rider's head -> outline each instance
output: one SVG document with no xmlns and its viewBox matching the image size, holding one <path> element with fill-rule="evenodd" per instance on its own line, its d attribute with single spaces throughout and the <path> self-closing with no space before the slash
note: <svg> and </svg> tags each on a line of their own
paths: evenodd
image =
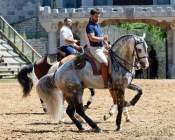
<svg viewBox="0 0 175 140">
<path fill-rule="evenodd" d="M 72 20 L 69 18 L 65 18 L 64 21 L 64 25 L 65 25 L 69 27 L 73 26 L 72 25 Z"/>
<path fill-rule="evenodd" d="M 99 21 L 100 13 L 99 9 L 92 9 L 90 12 L 91 20 L 96 23 Z"/>
</svg>

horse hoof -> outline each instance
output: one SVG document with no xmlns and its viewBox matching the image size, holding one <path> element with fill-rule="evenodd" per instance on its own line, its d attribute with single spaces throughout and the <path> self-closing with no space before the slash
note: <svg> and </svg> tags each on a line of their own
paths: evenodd
<svg viewBox="0 0 175 140">
<path fill-rule="evenodd" d="M 65 118 L 63 118 L 58 122 L 61 123 L 65 123 L 65 121 L 66 123 Z"/>
<path fill-rule="evenodd" d="M 44 113 L 47 113 L 47 108 L 43 108 Z"/>
<path fill-rule="evenodd" d="M 103 120 L 106 121 L 107 120 L 106 115 L 104 115 Z"/>
<path fill-rule="evenodd" d="M 85 112 L 88 108 L 87 104 L 86 106 L 85 104 L 83 108 L 84 110 Z"/>
<path fill-rule="evenodd" d="M 80 132 L 84 132 L 86 130 L 85 127 L 83 127 L 79 129 Z"/>
<path fill-rule="evenodd" d="M 123 131 L 121 127 L 117 127 L 116 130 L 118 132 L 122 132 Z"/>
<path fill-rule="evenodd" d="M 131 119 L 126 119 L 126 122 L 132 122 Z"/>
<path fill-rule="evenodd" d="M 110 118 L 106 115 L 104 115 L 103 120 L 105 121 Z"/>
<path fill-rule="evenodd" d="M 125 107 L 129 107 L 133 105 L 129 102 L 125 105 Z"/>
<path fill-rule="evenodd" d="M 98 127 L 96 128 L 95 129 L 94 127 L 93 132 L 97 133 L 101 133 L 103 131 Z"/>
</svg>

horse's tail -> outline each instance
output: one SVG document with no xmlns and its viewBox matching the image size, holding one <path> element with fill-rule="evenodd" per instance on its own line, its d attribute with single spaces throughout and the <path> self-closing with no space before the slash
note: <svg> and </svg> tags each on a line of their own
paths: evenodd
<svg viewBox="0 0 175 140">
<path fill-rule="evenodd" d="M 18 81 L 22 87 L 23 89 L 23 97 L 27 97 L 29 94 L 33 86 L 33 82 L 32 78 L 29 77 L 28 74 L 32 73 L 34 65 L 33 67 L 33 64 L 29 64 L 25 66 L 19 71 L 19 72 L 17 76 Z"/>
<path fill-rule="evenodd" d="M 63 110 L 64 112 L 63 105 L 63 96 L 62 91 L 55 87 L 55 85 L 53 79 L 53 74 L 48 74 L 50 75 L 47 75 L 41 78 L 37 84 L 36 89 L 39 96 L 46 104 L 49 116 L 50 114 L 51 116 L 51 117 L 59 121 L 62 119 L 63 115 Z"/>
</svg>

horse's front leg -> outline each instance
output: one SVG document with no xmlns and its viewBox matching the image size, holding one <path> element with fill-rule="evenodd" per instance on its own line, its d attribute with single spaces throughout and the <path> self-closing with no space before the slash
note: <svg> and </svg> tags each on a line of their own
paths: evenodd
<svg viewBox="0 0 175 140">
<path fill-rule="evenodd" d="M 109 89 L 109 91 L 113 100 L 113 104 L 110 109 L 108 113 L 104 115 L 104 119 L 103 117 L 104 121 L 105 121 L 111 117 L 112 115 L 113 117 L 113 114 L 117 112 L 117 98 L 115 94 L 115 91 L 111 89 Z M 125 120 L 128 122 L 130 122 L 130 119 L 127 106 L 128 104 L 127 100 L 126 102 L 125 100 L 124 103 L 123 113 L 125 117 Z"/>
<path fill-rule="evenodd" d="M 124 95 L 125 89 L 121 87 L 117 87 L 115 94 L 117 96 L 117 100 L 118 112 L 116 119 L 116 124 L 117 126 L 116 130 L 119 131 L 121 130 L 121 125 L 122 115 L 124 104 Z"/>
<path fill-rule="evenodd" d="M 129 103 L 129 104 L 133 106 L 137 103 L 140 98 L 142 94 L 143 93 L 141 88 L 138 86 L 133 84 L 129 84 L 131 85 L 128 85 L 128 89 L 130 89 L 136 91 L 137 91 L 137 93 L 132 99 Z"/>
<path fill-rule="evenodd" d="M 114 92 L 114 90 L 110 89 L 109 90 L 110 94 L 113 100 L 113 104 L 110 109 L 107 113 L 108 114 L 105 114 L 103 118 L 104 120 L 105 121 L 111 117 L 115 112 L 116 114 L 117 108 L 117 98 Z"/>
</svg>

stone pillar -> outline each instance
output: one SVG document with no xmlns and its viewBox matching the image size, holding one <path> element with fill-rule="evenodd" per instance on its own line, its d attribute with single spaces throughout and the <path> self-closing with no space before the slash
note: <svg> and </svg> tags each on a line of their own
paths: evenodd
<svg viewBox="0 0 175 140">
<path fill-rule="evenodd" d="M 94 0 L 82 0 L 82 7 L 87 7 L 95 5 L 94 4 Z"/>
<path fill-rule="evenodd" d="M 169 78 L 175 78 L 175 54 L 174 56 L 175 52 L 175 23 L 171 23 L 170 27 L 172 28 L 167 32 L 167 37 L 168 51 L 168 63 L 167 61 L 168 65 L 168 74 Z"/>
<path fill-rule="evenodd" d="M 57 51 L 57 34 L 58 26 L 58 22 L 57 20 L 53 20 L 52 17 L 57 14 L 58 14 L 58 9 L 54 9 L 50 10 L 52 9 L 48 6 L 44 6 L 46 7 L 40 7 L 39 18 L 40 23 L 44 29 L 45 29 L 47 33 L 48 31 L 48 42 L 46 55 L 50 54 L 48 55 L 55 54 Z M 52 15 L 51 13 L 52 11 Z"/>
<path fill-rule="evenodd" d="M 51 54 L 55 54 L 57 51 L 57 33 L 58 27 L 57 23 L 50 23 L 52 22 L 45 24 L 44 29 L 45 27 L 45 29 L 48 33 L 48 40 L 47 53 L 45 53 L 50 55 Z"/>
<path fill-rule="evenodd" d="M 83 45 L 87 44 L 86 40 L 87 42 L 86 38 L 87 40 L 86 35 L 86 28 L 87 22 L 81 22 L 80 24 L 79 22 L 78 30 L 79 28 L 80 36 L 80 44 Z"/>
<path fill-rule="evenodd" d="M 56 32 L 49 32 L 48 35 L 48 49 L 47 47 L 48 51 L 48 54 L 55 54 L 57 51 L 57 36 Z"/>
</svg>

